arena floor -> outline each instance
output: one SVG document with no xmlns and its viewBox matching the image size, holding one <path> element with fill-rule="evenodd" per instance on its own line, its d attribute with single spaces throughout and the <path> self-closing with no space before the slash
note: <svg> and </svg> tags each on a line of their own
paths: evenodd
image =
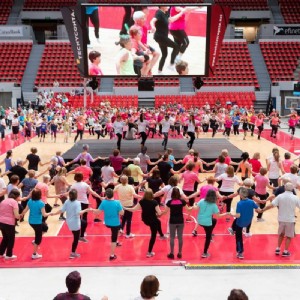
<svg viewBox="0 0 300 300">
<path fill-rule="evenodd" d="M 276 209 L 267 212 L 265 216 L 266 222 L 257 224 L 254 220 L 252 231 L 254 235 L 245 241 L 245 261 L 238 261 L 234 256 L 234 238 L 226 233 L 227 224 L 223 219 L 218 222 L 215 239 L 210 248 L 211 257 L 204 261 L 199 258 L 204 240 L 203 231 L 194 239 L 190 234 L 192 224 L 186 224 L 183 261 L 196 265 L 194 270 L 188 270 L 177 261 L 172 262 L 166 259 L 168 241 L 157 241 L 154 250 L 157 254 L 154 258 L 146 259 L 145 252 L 149 234 L 146 226 L 140 226 L 139 212 L 134 217 L 136 238 L 132 240 L 125 240 L 122 247 L 117 250 L 118 260 L 109 263 L 107 254 L 109 243 L 107 235 L 109 233 L 103 225 L 90 222 L 87 232 L 90 243 L 80 245 L 78 250 L 83 256 L 77 261 L 68 260 L 70 236 L 65 224 L 58 221 L 56 217 L 50 217 L 48 222 L 51 230 L 47 233 L 41 246 L 41 253 L 45 256 L 39 261 L 30 261 L 31 247 L 30 243 L 33 233 L 26 221 L 18 227 L 19 235 L 16 240 L 15 253 L 19 258 L 14 262 L 0 262 L 0 298 L 17 300 L 22 299 L 42 299 L 52 299 L 57 292 L 65 291 L 64 280 L 69 271 L 76 269 L 82 273 L 83 280 L 81 292 L 88 294 L 92 299 L 100 299 L 106 293 L 110 299 L 133 299 L 138 295 L 140 282 L 145 275 L 154 274 L 159 278 L 162 290 L 158 299 L 225 299 L 232 288 L 243 288 L 251 299 L 297 299 L 299 269 L 292 270 L 287 268 L 298 268 L 300 259 L 299 244 L 298 238 L 293 240 L 291 249 L 292 257 L 285 259 L 275 257 L 274 250 L 276 245 L 277 215 Z M 241 135 L 236 137 L 232 136 L 229 141 L 243 151 L 248 151 L 251 157 L 255 151 L 260 151 L 262 164 L 275 145 L 279 146 L 281 156 L 285 151 L 297 152 L 300 148 L 299 135 L 296 131 L 298 137 L 291 141 L 289 136 L 282 129 L 276 140 L 269 138 L 269 132 L 265 131 L 262 140 L 258 141 L 256 136 L 249 137 L 244 142 Z M 44 163 L 59 149 L 64 152 L 73 147 L 73 142 L 63 143 L 60 135 L 56 144 L 47 137 L 46 143 L 40 143 L 35 137 L 31 142 L 23 143 L 22 140 L 14 142 L 7 138 L 5 143 L 1 143 L 1 154 L 13 147 L 14 159 L 25 158 L 32 146 L 37 146 Z M 223 268 L 225 263 L 227 269 L 205 269 L 207 268 Z M 219 132 L 216 138 L 224 138 Z M 296 232 L 299 232 L 299 222 L 296 227 Z M 85 134 L 85 138 L 92 138 Z"/>
</svg>

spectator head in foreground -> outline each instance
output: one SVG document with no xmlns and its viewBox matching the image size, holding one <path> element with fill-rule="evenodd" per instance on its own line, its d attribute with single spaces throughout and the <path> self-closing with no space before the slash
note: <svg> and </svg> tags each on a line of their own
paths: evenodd
<svg viewBox="0 0 300 300">
<path fill-rule="evenodd" d="M 159 286 L 159 282 L 155 275 L 147 275 L 143 280 L 141 284 L 140 293 L 142 298 L 145 299 L 151 299 L 157 296 L 158 296 Z"/>
<path fill-rule="evenodd" d="M 239 289 L 232 289 L 230 293 L 230 294 L 227 299 L 230 300 L 248 300 L 248 297 L 243 290 Z"/>
</svg>

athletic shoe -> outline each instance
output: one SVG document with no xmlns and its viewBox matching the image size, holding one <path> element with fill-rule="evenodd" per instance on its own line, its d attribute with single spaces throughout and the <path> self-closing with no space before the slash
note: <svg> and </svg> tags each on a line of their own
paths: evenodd
<svg viewBox="0 0 300 300">
<path fill-rule="evenodd" d="M 192 234 L 195 238 L 197 236 L 197 232 L 198 231 L 194 230 L 193 229 Z"/>
<path fill-rule="evenodd" d="M 170 253 L 166 256 L 170 259 L 174 259 L 174 254 L 172 253 Z"/>
<path fill-rule="evenodd" d="M 167 69 L 173 72 L 176 72 L 175 65 L 173 64 L 171 64 L 167 66 Z"/>
<path fill-rule="evenodd" d="M 129 235 L 125 235 L 125 238 L 130 239 L 128 238 L 133 238 L 136 236 L 134 234 L 130 233 Z"/>
<path fill-rule="evenodd" d="M 32 254 L 32 259 L 38 259 L 42 258 L 42 255 L 37 253 L 36 254 Z"/>
<path fill-rule="evenodd" d="M 166 240 L 167 238 L 167 236 L 163 235 L 164 236 L 160 236 L 159 239 L 162 240 Z"/>
<path fill-rule="evenodd" d="M 202 253 L 201 258 L 207 258 L 211 255 L 209 253 Z"/>
<path fill-rule="evenodd" d="M 148 258 L 152 257 L 156 254 L 153 252 L 148 252 L 146 256 Z"/>
<path fill-rule="evenodd" d="M 235 235 L 235 233 L 232 228 L 228 227 L 230 228 L 227 229 L 231 236 L 232 234 L 232 236 Z"/>
<path fill-rule="evenodd" d="M 182 258 L 182 254 L 180 253 L 178 253 L 177 256 L 177 258 L 181 259 Z"/>
<path fill-rule="evenodd" d="M 243 253 L 237 253 L 236 257 L 239 259 L 244 259 L 244 257 Z"/>
<path fill-rule="evenodd" d="M 257 222 L 263 222 L 266 221 L 262 218 L 257 218 Z"/>
<path fill-rule="evenodd" d="M 11 255 L 13 256 L 5 256 L 4 259 L 7 260 L 12 260 L 17 259 L 17 256 L 15 255 Z"/>
<path fill-rule="evenodd" d="M 288 257 L 292 255 L 291 254 L 289 251 L 285 250 L 282 252 L 282 256 L 284 257 Z"/>
<path fill-rule="evenodd" d="M 115 255 L 110 255 L 109 258 L 110 261 L 114 260 L 118 257 Z"/>
<path fill-rule="evenodd" d="M 86 238 L 82 237 L 80 237 L 79 239 L 79 243 L 80 242 L 88 243 L 88 240 Z"/>
<path fill-rule="evenodd" d="M 119 232 L 120 235 L 124 235 L 122 234 L 124 233 L 122 229 L 120 229 Z"/>
<path fill-rule="evenodd" d="M 251 237 L 252 235 L 253 234 L 249 232 L 248 234 L 246 231 L 245 236 L 246 237 Z"/>
<path fill-rule="evenodd" d="M 80 256 L 80 254 L 73 252 L 75 253 L 72 252 L 69 257 L 70 259 L 79 258 Z"/>
<path fill-rule="evenodd" d="M 116 242 L 116 246 L 119 247 L 123 246 L 122 245 L 122 243 L 118 242 Z"/>
<path fill-rule="evenodd" d="M 275 251 L 275 255 L 280 255 L 280 248 L 278 246 Z"/>
</svg>

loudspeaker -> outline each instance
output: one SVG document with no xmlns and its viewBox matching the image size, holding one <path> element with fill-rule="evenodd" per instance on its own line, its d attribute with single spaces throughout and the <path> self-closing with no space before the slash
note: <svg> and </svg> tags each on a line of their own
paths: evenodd
<svg viewBox="0 0 300 300">
<path fill-rule="evenodd" d="M 197 76 L 194 81 L 194 87 L 199 90 L 203 85 L 204 83 L 201 78 L 202 77 Z"/>
<path fill-rule="evenodd" d="M 153 78 L 140 78 L 138 81 L 138 91 L 154 91 L 154 82 Z"/>
<path fill-rule="evenodd" d="M 96 77 L 93 77 L 91 81 L 89 81 L 88 86 L 92 88 L 94 90 L 96 90 L 98 88 L 99 84 L 99 83 Z"/>
</svg>

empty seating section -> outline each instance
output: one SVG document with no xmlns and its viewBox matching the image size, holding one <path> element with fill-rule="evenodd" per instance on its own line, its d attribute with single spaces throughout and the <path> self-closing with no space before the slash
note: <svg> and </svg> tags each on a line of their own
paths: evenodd
<svg viewBox="0 0 300 300">
<path fill-rule="evenodd" d="M 169 76 L 171 77 L 154 77 L 155 85 L 156 87 L 163 86 L 168 86 L 170 87 L 179 85 L 179 78 L 177 77 L 173 77 Z M 114 80 L 114 86 L 119 87 L 135 87 L 139 84 L 138 83 L 137 79 L 133 77 L 131 79 L 130 77 L 126 78 L 119 77 L 115 77 Z"/>
<path fill-rule="evenodd" d="M 259 42 L 262 53 L 272 82 L 281 81 L 289 81 L 294 80 L 294 71 L 298 65 L 298 61 L 300 58 L 300 40 L 296 41 L 261 41 Z"/>
<path fill-rule="evenodd" d="M 0 3 L 0 25 L 4 25 L 6 24 L 12 7 L 14 0 L 1 0 Z"/>
<path fill-rule="evenodd" d="M 124 107 L 122 108 L 129 107 L 137 107 L 138 105 L 138 96 L 136 95 L 122 96 L 124 95 L 107 95 L 104 96 L 94 95 L 93 103 L 90 96 L 87 97 L 87 107 L 98 107 L 103 106 L 104 103 L 109 102 L 112 108 L 113 107 L 118 107 L 116 108 Z M 68 104 L 75 108 L 80 107 L 82 107 L 84 101 L 83 96 L 68 96 L 68 100 L 69 100 Z"/>
<path fill-rule="evenodd" d="M 45 47 L 40 64 L 35 82 L 35 86 L 52 86 L 55 79 L 59 82 L 60 86 L 82 86 L 83 80 L 80 76 L 75 60 L 73 52 L 71 48 L 70 42 L 46 42 Z"/>
<path fill-rule="evenodd" d="M 171 104 L 177 103 L 182 105 L 187 108 L 194 107 L 201 107 L 207 103 L 213 107 L 218 100 L 221 104 L 221 105 L 225 107 L 227 102 L 241 106 L 246 107 L 244 106 L 250 107 L 256 99 L 254 92 L 200 92 L 195 95 L 191 96 L 181 95 L 159 95 L 155 97 L 155 107 L 158 107 L 164 104 L 173 103 Z"/>
<path fill-rule="evenodd" d="M 253 65 L 248 48 L 246 42 L 229 42 L 223 41 L 221 50 L 219 58 L 213 76 L 209 77 L 203 79 L 206 85 L 214 86 L 218 85 L 231 85 L 254 86 L 258 89 L 259 85 L 254 69 Z"/>
<path fill-rule="evenodd" d="M 34 0 L 25 0 L 23 10 L 32 11 L 40 10 L 41 11 L 54 11 L 58 10 L 62 7 L 67 6 L 74 6 L 78 3 L 77 2 L 76 0 L 52 0 L 48 1 Z"/>
<path fill-rule="evenodd" d="M 294 0 L 279 0 L 280 9 L 285 21 L 285 23 L 290 24 L 299 24 L 300 22 L 300 1 Z"/>
<path fill-rule="evenodd" d="M 29 58 L 32 47 L 32 40 L 27 42 L 0 42 L 0 82 L 14 82 L 20 84 Z"/>
<path fill-rule="evenodd" d="M 268 1 L 269 0 L 215 0 L 215 4 L 217 4 L 225 6 L 229 6 L 234 10 L 269 10 Z"/>
</svg>

